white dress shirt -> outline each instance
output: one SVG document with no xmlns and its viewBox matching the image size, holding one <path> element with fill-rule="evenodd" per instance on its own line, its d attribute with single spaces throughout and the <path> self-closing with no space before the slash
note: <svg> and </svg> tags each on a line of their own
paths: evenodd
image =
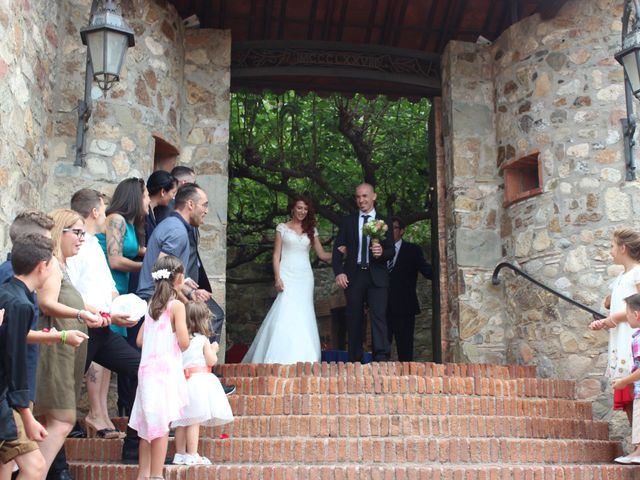
<svg viewBox="0 0 640 480">
<path fill-rule="evenodd" d="M 77 255 L 67 258 L 68 273 L 71 282 L 81 295 L 85 303 L 101 311 L 110 312 L 113 295 L 117 293 L 116 286 L 108 266 L 105 255 L 96 237 L 87 232 L 85 236 L 85 240 Z"/>
<path fill-rule="evenodd" d="M 376 212 L 374 208 L 368 212 L 364 212 L 360 211 L 358 212 L 359 216 L 359 232 L 358 239 L 359 237 L 358 248 L 358 253 L 357 262 L 358 264 L 362 263 L 361 255 L 362 249 L 362 232 L 364 221 L 363 215 L 369 215 L 368 221 L 374 220 L 376 217 Z M 370 239 L 367 236 L 367 251 L 368 251 Z M 366 258 L 364 263 L 368 263 L 366 260 Z"/>
</svg>

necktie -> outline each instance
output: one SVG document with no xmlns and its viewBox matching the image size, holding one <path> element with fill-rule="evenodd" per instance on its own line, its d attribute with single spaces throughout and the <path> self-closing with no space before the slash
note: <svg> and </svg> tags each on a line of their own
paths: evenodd
<svg viewBox="0 0 640 480">
<path fill-rule="evenodd" d="M 368 215 L 362 215 L 363 221 L 363 226 L 361 240 L 361 253 L 360 257 L 361 261 L 361 266 L 368 266 L 368 260 L 367 251 L 368 253 L 367 244 L 367 236 L 364 232 L 364 224 L 367 223 L 370 216 Z"/>
<path fill-rule="evenodd" d="M 388 271 L 391 272 L 393 270 L 395 262 L 395 255 L 393 258 L 388 261 Z"/>
</svg>

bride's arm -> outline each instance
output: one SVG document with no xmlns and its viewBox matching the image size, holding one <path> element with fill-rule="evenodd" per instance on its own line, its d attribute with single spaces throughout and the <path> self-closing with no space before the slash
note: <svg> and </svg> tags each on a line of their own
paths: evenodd
<svg viewBox="0 0 640 480">
<path fill-rule="evenodd" d="M 282 246 L 282 237 L 280 232 L 276 231 L 273 256 L 272 263 L 275 280 L 275 286 L 278 291 L 284 291 L 284 285 L 280 277 L 280 265 Z"/>
<path fill-rule="evenodd" d="M 323 261 L 330 263 L 332 259 L 332 252 L 326 252 L 323 247 L 317 234 L 314 237 L 314 241 L 313 245 L 316 255 Z"/>
</svg>

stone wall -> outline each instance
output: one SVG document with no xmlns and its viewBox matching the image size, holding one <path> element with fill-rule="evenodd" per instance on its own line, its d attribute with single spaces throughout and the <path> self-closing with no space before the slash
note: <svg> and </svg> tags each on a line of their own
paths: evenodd
<svg viewBox="0 0 640 480">
<path fill-rule="evenodd" d="M 502 208 L 501 179 L 496 168 L 497 149 L 494 130 L 495 119 L 492 58 L 490 49 L 459 42 L 450 42 L 443 57 L 443 131 L 446 160 L 446 213 L 449 284 L 449 330 L 447 335 L 449 357 L 444 361 L 457 361 L 505 363 L 506 355 L 504 302 L 501 293 L 491 286 L 490 280 L 493 267 L 503 258 L 499 232 Z"/>
<path fill-rule="evenodd" d="M 502 287 L 491 287 L 485 270 L 470 270 L 459 255 L 464 242 L 462 219 L 470 219 L 475 211 L 488 218 L 493 206 L 502 203 L 502 178 L 498 176 L 497 165 L 538 150 L 542 169 L 542 194 L 498 210 L 492 239 L 502 252 L 488 252 L 485 259 L 513 261 L 536 278 L 587 305 L 600 309 L 611 279 L 620 271 L 612 265 L 609 253 L 611 230 L 623 226 L 639 227 L 638 182 L 625 182 L 620 119 L 625 114 L 623 71 L 612 56 L 620 47 L 622 0 L 570 0 L 552 20 L 544 21 L 534 15 L 512 26 L 491 46 L 452 43 L 445 54 L 446 80 L 453 82 L 446 107 L 450 136 L 447 162 L 452 162 L 453 174 L 447 181 L 452 197 L 452 220 L 458 232 L 450 241 L 452 266 L 458 269 L 460 298 L 452 301 L 460 311 L 461 359 L 472 361 L 493 361 L 499 358 L 512 363 L 536 364 L 540 375 L 577 379 L 579 397 L 595 400 L 595 417 L 604 417 L 611 408 L 610 389 L 603 377 L 607 344 L 607 332 L 589 332 L 590 316 L 506 272 Z M 502 319 L 504 343 L 489 344 L 481 356 L 474 356 L 467 346 L 465 327 L 471 325 L 481 332 L 491 327 L 491 318 Z M 487 212 L 486 196 L 469 195 L 478 187 L 475 172 L 458 171 L 459 160 L 467 160 L 467 169 L 487 152 L 487 171 L 476 170 L 488 179 L 483 190 L 493 201 Z M 478 126 L 490 122 L 496 129 L 475 128 L 476 135 L 487 135 L 483 142 L 495 145 L 491 153 L 469 141 L 470 120 Z M 486 301 L 492 291 L 504 299 L 498 305 Z M 465 313 L 474 298 L 479 308 L 467 319 Z M 485 235 L 482 223 L 472 228 Z M 613 425 L 627 423 L 619 417 Z M 484 89 L 473 86 L 482 80 Z M 485 114 L 476 120 L 479 108 Z"/>
<path fill-rule="evenodd" d="M 230 32 L 202 29 L 186 31 L 174 7 L 166 2 L 153 0 L 133 0 L 120 2 L 123 16 L 135 33 L 135 47 L 128 49 L 120 80 L 105 94 L 94 84 L 92 89 L 93 109 L 88 123 L 86 167 L 74 166 L 78 100 L 83 97 L 86 51 L 78 31 L 89 23 L 91 0 L 64 0 L 52 2 L 0 0 L 0 34 L 7 40 L 0 45 L 0 185 L 4 189 L 0 204 L 0 253 L 8 251 L 6 227 L 17 211 L 25 207 L 37 207 L 47 211 L 68 204 L 71 194 L 79 188 L 90 187 L 111 194 L 118 182 L 129 177 L 147 177 L 152 172 L 156 137 L 171 144 L 181 152 L 178 163 L 192 166 L 198 175 L 198 181 L 209 195 L 210 212 L 202 229 L 201 253 L 218 302 L 224 305 L 226 252 L 227 164 L 230 76 L 229 72 L 231 41 Z"/>
<path fill-rule="evenodd" d="M 3 40 L 0 44 L 0 188 L 2 192 L 0 199 L 0 252 L 5 253 L 10 247 L 8 225 L 18 211 L 26 207 L 36 208 L 43 206 L 42 187 L 48 178 L 45 166 L 50 156 L 47 138 L 51 135 L 52 125 L 50 114 L 54 107 L 53 89 L 56 63 L 60 42 L 56 20 L 58 13 L 58 2 L 45 2 L 30 0 L 0 0 L 0 36 Z"/>
</svg>

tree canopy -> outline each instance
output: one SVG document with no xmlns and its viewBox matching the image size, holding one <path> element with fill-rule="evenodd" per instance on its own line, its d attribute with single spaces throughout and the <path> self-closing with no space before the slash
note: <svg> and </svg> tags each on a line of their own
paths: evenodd
<svg viewBox="0 0 640 480">
<path fill-rule="evenodd" d="M 429 184 L 427 123 L 431 106 L 427 98 L 415 103 L 403 99 L 392 101 L 384 97 L 369 99 L 359 94 L 349 98 L 337 94 L 324 98 L 312 93 L 302 96 L 290 91 L 281 94 L 237 92 L 231 97 L 228 232 L 228 269 L 250 261 L 263 259 L 272 248 L 274 227 L 280 221 L 286 221 L 288 198 L 296 193 L 308 193 L 314 200 L 321 240 L 326 244 L 331 241 L 342 216 L 358 209 L 353 201 L 355 186 L 363 182 L 372 183 L 377 193 L 377 208 L 388 215 L 398 215 L 409 225 L 415 224 L 411 234 L 413 240 L 424 242 L 429 237 L 427 198 Z"/>
</svg>

